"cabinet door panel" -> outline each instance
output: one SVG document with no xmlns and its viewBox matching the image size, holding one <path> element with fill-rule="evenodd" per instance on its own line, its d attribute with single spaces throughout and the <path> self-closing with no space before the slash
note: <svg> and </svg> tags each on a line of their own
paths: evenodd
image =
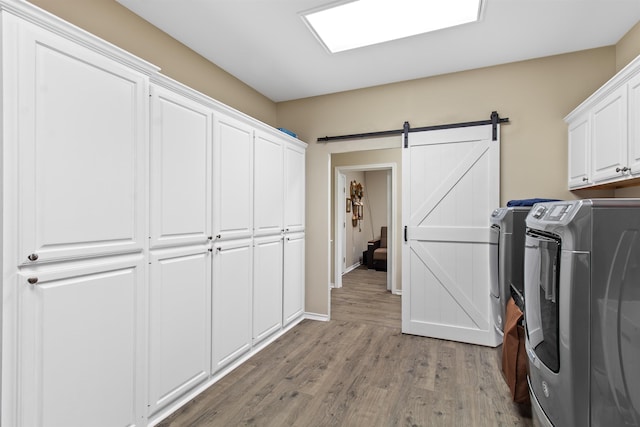
<svg viewBox="0 0 640 427">
<path fill-rule="evenodd" d="M 254 171 L 255 175 L 254 196 L 254 235 L 279 234 L 283 229 L 283 190 L 283 147 L 284 143 L 282 139 L 257 131 L 255 140 L 254 157 Z"/>
<path fill-rule="evenodd" d="M 20 31 L 21 46 L 18 63 L 18 94 L 20 107 L 18 148 L 20 232 L 20 263 L 26 262 L 28 254 L 36 253 L 41 261 L 126 251 L 141 250 L 145 224 L 144 209 L 146 112 L 147 92 L 146 77 L 88 49 L 23 22 Z"/>
<path fill-rule="evenodd" d="M 151 156 L 151 247 L 204 242 L 210 236 L 211 218 L 211 150 L 212 112 L 204 106 L 163 88 L 154 86 L 152 100 L 152 138 L 150 150 Z"/>
<path fill-rule="evenodd" d="M 593 134 L 592 149 L 593 182 L 599 182 L 610 178 L 623 176 L 621 172 L 616 170 L 626 167 L 627 153 L 627 87 L 623 86 L 608 96 L 594 108 L 592 119 L 592 130 Z"/>
<path fill-rule="evenodd" d="M 285 230 L 290 232 L 297 231 L 303 231 L 305 226 L 305 148 L 290 144 L 285 145 L 285 163 L 284 167 L 285 173 L 285 210 L 284 214 L 285 220 Z"/>
<path fill-rule="evenodd" d="M 283 240 L 280 236 L 276 238 L 269 238 L 255 239 L 254 249 L 253 316 L 253 337 L 255 344 L 280 329 L 282 325 L 282 304 L 283 284 L 282 280 L 283 252 Z"/>
<path fill-rule="evenodd" d="M 214 234 L 219 235 L 218 239 L 224 240 L 236 238 L 251 237 L 253 229 L 253 128 L 244 122 L 219 114 L 215 117 L 214 138 L 214 145 L 215 149 L 214 158 L 214 190 L 215 198 L 214 202 L 215 218 Z"/>
<path fill-rule="evenodd" d="M 628 85 L 629 107 L 628 126 L 629 124 L 629 136 L 628 165 L 631 169 L 631 173 L 635 175 L 640 174 L 640 75 L 630 80 Z"/>
<path fill-rule="evenodd" d="M 569 154 L 569 187 L 573 188 L 590 184 L 590 175 L 590 123 L 587 115 L 577 120 L 569 126 L 568 140 Z"/>
<path fill-rule="evenodd" d="M 250 350 L 252 326 L 251 314 L 252 304 L 252 244 L 250 239 L 218 244 L 214 253 L 214 269 L 212 313 L 213 318 L 212 323 L 212 372 L 217 371 L 244 353 Z"/>
<path fill-rule="evenodd" d="M 283 325 L 285 326 L 294 320 L 298 318 L 304 313 L 305 283 L 305 241 L 304 234 L 300 233 L 285 237 L 284 246 L 284 268 L 283 291 Z"/>
<path fill-rule="evenodd" d="M 149 410 L 151 414 L 156 412 L 208 378 L 210 365 L 211 333 L 210 321 L 211 299 L 211 257 L 207 245 L 176 249 L 152 251 L 151 276 L 149 289 L 150 301 L 150 350 L 149 361 L 150 383 Z"/>
<path fill-rule="evenodd" d="M 90 263 L 41 267 L 18 274 L 21 332 L 19 339 L 20 354 L 19 371 L 20 388 L 18 403 L 20 424 L 26 426 L 135 426 L 142 419 L 144 388 L 144 380 L 139 370 L 144 349 L 143 301 L 144 267 L 143 256 L 132 256 L 113 260 L 95 260 Z M 28 284 L 27 278 L 38 277 L 37 285 Z"/>
</svg>

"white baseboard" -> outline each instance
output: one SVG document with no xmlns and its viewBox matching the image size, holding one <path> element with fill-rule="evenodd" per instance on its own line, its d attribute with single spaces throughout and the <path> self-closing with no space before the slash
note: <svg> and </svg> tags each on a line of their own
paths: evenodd
<svg viewBox="0 0 640 427">
<path fill-rule="evenodd" d="M 354 264 L 351 266 L 346 268 L 345 273 L 344 271 L 343 275 L 348 273 L 352 271 L 361 266 L 361 263 L 359 262 L 355 264 Z"/>
<path fill-rule="evenodd" d="M 330 320 L 329 316 L 324 314 L 320 314 L 314 313 L 305 312 L 304 317 L 306 319 L 318 321 L 324 321 L 326 322 Z"/>
</svg>

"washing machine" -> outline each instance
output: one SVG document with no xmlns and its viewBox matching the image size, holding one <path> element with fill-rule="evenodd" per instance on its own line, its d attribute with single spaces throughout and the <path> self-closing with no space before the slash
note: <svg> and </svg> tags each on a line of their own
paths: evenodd
<svg viewBox="0 0 640 427">
<path fill-rule="evenodd" d="M 640 426 L 640 199 L 587 199 L 536 204 L 527 216 L 524 263 L 526 347 L 529 362 L 529 386 L 534 416 L 540 425 L 561 427 Z"/>
<path fill-rule="evenodd" d="M 490 265 L 490 296 L 493 325 L 499 335 L 503 335 L 506 305 L 510 297 L 514 294 L 514 299 L 522 311 L 524 311 L 523 302 L 524 289 L 523 272 L 524 245 L 526 224 L 525 220 L 532 206 L 499 207 L 493 211 L 490 217 L 491 230 Z"/>
</svg>

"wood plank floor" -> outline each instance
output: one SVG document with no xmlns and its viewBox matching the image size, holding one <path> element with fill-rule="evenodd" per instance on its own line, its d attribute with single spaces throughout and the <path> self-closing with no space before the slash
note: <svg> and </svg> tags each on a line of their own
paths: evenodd
<svg viewBox="0 0 640 427">
<path fill-rule="evenodd" d="M 332 290 L 332 320 L 328 322 L 305 320 L 161 423 L 161 427 L 207 426 L 442 426 L 532 426 L 531 419 L 520 415 L 517 407 L 510 400 L 508 388 L 498 368 L 498 350 L 478 346 L 401 334 L 400 297 L 387 293 L 385 272 L 357 269 L 343 277 L 343 288 Z"/>
</svg>

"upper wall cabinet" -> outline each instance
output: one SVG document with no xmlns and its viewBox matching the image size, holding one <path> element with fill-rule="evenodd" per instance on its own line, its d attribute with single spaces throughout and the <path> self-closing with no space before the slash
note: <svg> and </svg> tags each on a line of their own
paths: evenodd
<svg viewBox="0 0 640 427">
<path fill-rule="evenodd" d="M 284 156 L 284 180 L 285 190 L 284 194 L 285 202 L 284 221 L 285 232 L 304 231 L 305 225 L 305 159 L 306 145 L 301 142 L 289 141 L 285 147 Z"/>
<path fill-rule="evenodd" d="M 568 124 L 568 173 L 568 181 L 570 189 L 609 184 L 617 185 L 624 181 L 640 177 L 640 57 L 638 57 L 568 115 L 565 120 Z"/>
<path fill-rule="evenodd" d="M 90 48 L 6 13 L 3 17 L 4 35 L 18 42 L 4 44 L 3 103 L 8 107 L 5 134 L 9 157 L 5 163 L 12 167 L 4 174 L 19 184 L 14 195 L 19 222 L 18 263 L 85 257 L 118 252 L 143 250 L 145 217 L 145 143 L 147 132 L 148 77 L 125 65 Z"/>
<path fill-rule="evenodd" d="M 253 145 L 254 129 L 250 123 L 217 112 L 214 122 L 214 190 L 215 198 L 213 202 L 214 210 L 214 234 L 217 240 L 251 237 L 253 233 Z"/>
<path fill-rule="evenodd" d="M 280 234 L 283 230 L 284 193 L 283 156 L 284 138 L 279 137 L 256 130 L 254 154 L 254 232 L 254 236 Z"/>
<path fill-rule="evenodd" d="M 169 89 L 156 84 L 151 87 L 151 115 L 150 172 L 151 247 L 180 245 L 206 242 L 211 233 L 211 180 L 213 112 L 210 108 L 190 98 L 179 88 Z"/>
</svg>

